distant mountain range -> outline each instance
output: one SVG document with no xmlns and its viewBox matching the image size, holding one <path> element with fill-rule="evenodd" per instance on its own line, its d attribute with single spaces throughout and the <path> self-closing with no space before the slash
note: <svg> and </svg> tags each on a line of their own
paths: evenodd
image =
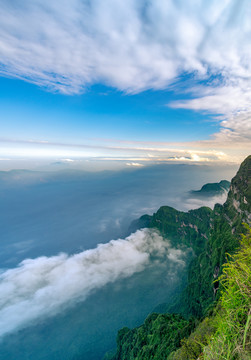
<svg viewBox="0 0 251 360">
<path fill-rule="evenodd" d="M 202 186 L 203 187 L 199 190 L 194 190 L 190 191 L 190 194 L 196 196 L 213 196 L 220 195 L 228 191 L 230 187 L 230 182 L 226 180 L 221 180 L 220 182 L 216 183 L 208 183 Z"/>
<path fill-rule="evenodd" d="M 162 236 L 170 241 L 175 248 L 191 247 L 195 253 L 189 267 L 187 285 L 182 294 L 174 298 L 171 305 L 162 304 L 157 307 L 155 312 L 149 315 L 142 326 L 134 329 L 124 328 L 119 331 L 117 339 L 117 351 L 104 356 L 106 360 L 136 360 L 163 359 L 172 360 L 202 359 L 199 355 L 202 348 L 192 338 L 205 333 L 205 339 L 210 337 L 214 331 L 211 318 L 222 292 L 222 286 L 218 279 L 222 273 L 228 254 L 233 254 L 239 249 L 242 235 L 249 232 L 243 223 L 251 225 L 251 155 L 245 159 L 236 175 L 230 183 L 225 180 L 216 183 L 204 185 L 199 191 L 192 191 L 192 194 L 202 196 L 210 194 L 219 194 L 229 190 L 226 202 L 222 205 L 216 204 L 213 210 L 204 207 L 186 212 L 182 212 L 167 206 L 163 206 L 154 215 L 144 215 L 132 223 L 130 230 L 134 230 L 145 227 L 158 229 Z M 191 349 L 183 349 L 185 345 L 190 343 Z M 247 314 L 243 321 L 247 321 Z M 229 360 L 235 357 L 228 357 Z"/>
</svg>

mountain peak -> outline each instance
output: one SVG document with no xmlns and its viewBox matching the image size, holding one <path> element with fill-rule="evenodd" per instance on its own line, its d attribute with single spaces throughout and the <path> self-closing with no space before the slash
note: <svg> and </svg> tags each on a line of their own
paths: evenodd
<svg viewBox="0 0 251 360">
<path fill-rule="evenodd" d="M 238 213 L 242 215 L 244 221 L 250 224 L 251 222 L 251 163 L 251 154 L 243 161 L 235 177 L 232 179 L 228 196 L 225 206 L 226 209 L 230 214 L 237 211 Z"/>
<path fill-rule="evenodd" d="M 194 190 L 190 191 L 190 194 L 194 196 L 200 197 L 204 197 L 220 195 L 223 194 L 228 191 L 230 186 L 230 182 L 226 180 L 221 180 L 220 182 L 216 183 L 208 183 L 202 186 L 200 190 Z"/>
</svg>

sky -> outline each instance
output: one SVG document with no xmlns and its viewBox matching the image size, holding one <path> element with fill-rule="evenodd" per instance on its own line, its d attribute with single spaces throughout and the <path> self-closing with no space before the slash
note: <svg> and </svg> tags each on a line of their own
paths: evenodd
<svg viewBox="0 0 251 360">
<path fill-rule="evenodd" d="M 251 22 L 251 5 L 249 0 L 192 0 L 188 1 L 112 0 L 78 0 L 55 2 L 44 0 L 34 0 L 16 1 L 0 0 L 1 9 L 0 20 L 0 170 L 9 170 L 14 168 L 47 169 L 76 168 L 94 170 L 145 166 L 163 163 L 178 163 L 237 164 L 250 154 L 251 146 Z"/>
</svg>

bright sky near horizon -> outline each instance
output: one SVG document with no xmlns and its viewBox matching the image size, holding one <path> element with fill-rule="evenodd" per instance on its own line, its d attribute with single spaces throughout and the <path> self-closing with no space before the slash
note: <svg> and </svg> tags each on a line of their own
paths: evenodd
<svg viewBox="0 0 251 360">
<path fill-rule="evenodd" d="M 78 0 L 55 2 L 44 0 L 32 0 L 16 1 L 0 0 L 0 169 L 23 168 L 51 168 L 74 167 L 93 170 L 151 165 L 155 163 L 176 162 L 209 163 L 213 164 L 239 162 L 251 152 L 251 2 L 247 0 L 183 0 L 169 1 Z"/>
</svg>

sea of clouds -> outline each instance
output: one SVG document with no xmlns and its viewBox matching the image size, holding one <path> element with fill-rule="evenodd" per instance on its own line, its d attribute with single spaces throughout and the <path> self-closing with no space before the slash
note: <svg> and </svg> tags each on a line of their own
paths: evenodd
<svg viewBox="0 0 251 360">
<path fill-rule="evenodd" d="M 184 211 L 204 205 L 214 206 L 214 202 L 224 202 L 226 194 L 221 198 L 198 198 L 191 194 L 191 190 L 198 190 L 206 183 L 231 178 L 235 172 L 233 168 L 179 165 L 170 165 L 119 172 L 107 172 L 96 174 L 73 172 L 2 172 L 0 178 L 0 225 L 1 233 L 0 256 L 0 324 L 1 354 L 3 358 L 12 360 L 29 358 L 44 359 L 52 356 L 53 349 L 61 352 L 60 359 L 66 359 L 77 351 L 69 345 L 78 343 L 83 357 L 95 360 L 115 344 L 117 330 L 124 326 L 134 327 L 140 325 L 149 312 L 159 304 L 167 302 L 184 286 L 184 277 L 191 253 L 189 250 L 174 249 L 156 231 L 143 229 L 129 236 L 128 229 L 131 222 L 146 213 L 150 215 L 162 205 L 168 205 Z M 60 358 L 57 352 L 54 358 Z"/>
<path fill-rule="evenodd" d="M 227 195 L 228 193 L 229 192 L 225 191 L 223 193 L 218 195 L 212 196 L 198 196 L 190 195 L 190 193 L 186 200 L 185 198 L 184 205 L 184 209 L 188 210 L 192 209 L 196 209 L 200 207 L 205 206 L 210 207 L 212 210 L 217 202 L 219 204 L 224 204 L 227 199 Z"/>
<path fill-rule="evenodd" d="M 185 265 L 184 258 L 185 252 L 171 247 L 169 242 L 163 239 L 158 232 L 148 229 L 141 229 L 124 239 L 112 240 L 105 244 L 99 244 L 95 249 L 87 250 L 71 256 L 64 253 L 50 257 L 43 256 L 33 259 L 27 259 L 21 262 L 18 267 L 4 271 L 0 276 L 0 291 L 1 295 L 0 304 L 0 337 L 25 327 L 43 318 L 57 314 L 68 307 L 84 300 L 96 290 L 119 279 L 130 277 L 135 273 L 143 271 L 147 267 L 157 262 L 169 261 L 176 264 L 176 270 Z"/>
</svg>

